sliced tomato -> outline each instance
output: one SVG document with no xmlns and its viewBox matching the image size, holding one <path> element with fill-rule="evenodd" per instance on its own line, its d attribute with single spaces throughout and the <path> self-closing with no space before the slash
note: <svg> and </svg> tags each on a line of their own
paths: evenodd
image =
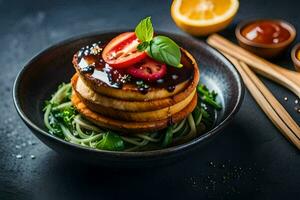
<svg viewBox="0 0 300 200">
<path fill-rule="evenodd" d="M 147 56 L 146 52 L 138 52 L 137 47 L 140 42 L 136 36 L 134 32 L 126 32 L 119 35 L 114 38 L 107 44 L 102 53 L 102 57 L 104 61 L 110 65 L 111 67 L 118 68 L 125 68 L 131 66 L 147 57 Z"/>
<path fill-rule="evenodd" d="M 148 81 L 153 81 L 157 80 L 161 78 L 166 74 L 167 70 L 166 64 L 160 63 L 150 58 L 146 58 L 140 62 L 128 68 L 127 71 L 130 75 L 136 78 L 139 78 Z"/>
</svg>

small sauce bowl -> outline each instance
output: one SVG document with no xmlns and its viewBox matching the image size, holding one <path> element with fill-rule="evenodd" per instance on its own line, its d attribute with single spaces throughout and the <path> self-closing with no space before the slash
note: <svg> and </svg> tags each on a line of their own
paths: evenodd
<svg viewBox="0 0 300 200">
<path fill-rule="evenodd" d="M 298 44 L 294 46 L 291 52 L 291 57 L 294 64 L 295 68 L 299 73 L 300 71 L 300 43 L 298 43 Z"/>
<path fill-rule="evenodd" d="M 296 36 L 296 30 L 294 26 L 287 22 L 283 20 L 264 19 L 260 19 L 258 20 L 254 20 L 246 21 L 241 23 L 236 27 L 235 34 L 240 46 L 262 57 L 267 58 L 272 58 L 277 56 L 283 52 L 294 40 Z M 242 33 L 243 29 L 253 24 L 258 24 L 262 23 L 266 23 L 278 25 L 281 28 L 286 30 L 290 33 L 289 34 L 288 38 L 280 42 L 276 43 L 270 43 L 256 42 L 249 39 L 245 37 Z"/>
</svg>

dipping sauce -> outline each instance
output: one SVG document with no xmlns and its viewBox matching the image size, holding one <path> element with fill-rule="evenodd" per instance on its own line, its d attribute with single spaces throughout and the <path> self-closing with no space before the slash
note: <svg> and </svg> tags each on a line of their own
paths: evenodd
<svg viewBox="0 0 300 200">
<path fill-rule="evenodd" d="M 254 22 L 247 25 L 241 30 L 241 34 L 247 39 L 256 43 L 265 44 L 277 44 L 285 41 L 289 39 L 291 35 L 291 34 L 288 29 L 287 29 L 279 23 L 274 21 L 256 21 L 258 22 Z"/>
</svg>

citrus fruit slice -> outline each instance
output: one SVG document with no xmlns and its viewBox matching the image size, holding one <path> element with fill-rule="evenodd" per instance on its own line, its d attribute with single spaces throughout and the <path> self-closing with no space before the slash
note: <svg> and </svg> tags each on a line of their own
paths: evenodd
<svg viewBox="0 0 300 200">
<path fill-rule="evenodd" d="M 202 36 L 219 31 L 223 29 L 228 26 L 237 12 L 239 7 L 239 0 L 174 0 L 171 7 L 171 15 L 178 27 L 191 34 L 198 36 Z"/>
</svg>

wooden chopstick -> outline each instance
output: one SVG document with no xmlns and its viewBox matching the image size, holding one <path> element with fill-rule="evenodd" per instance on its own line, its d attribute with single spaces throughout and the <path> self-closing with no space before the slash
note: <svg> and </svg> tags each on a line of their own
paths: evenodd
<svg viewBox="0 0 300 200">
<path fill-rule="evenodd" d="M 300 140 L 300 128 L 298 125 L 289 114 L 285 109 L 269 90 L 250 69 L 246 64 L 240 61 L 240 63 L 243 69 L 248 75 L 252 80 L 260 91 L 264 96 L 282 120 L 284 122 L 285 122 L 294 133 L 299 140 Z"/>
<path fill-rule="evenodd" d="M 214 34 L 208 37 L 207 42 L 212 46 L 245 63 L 249 65 L 253 70 L 262 75 L 286 87 L 294 93 L 300 98 L 300 73 L 285 69 L 253 54 L 233 43 L 221 36 L 216 34 Z"/>
<path fill-rule="evenodd" d="M 225 53 L 224 54 L 235 66 L 240 73 L 243 79 L 245 84 L 255 100 L 273 123 L 281 132 L 284 136 L 300 150 L 300 130 L 297 124 L 267 88 L 249 68 L 244 62 L 240 61 Z"/>
</svg>

